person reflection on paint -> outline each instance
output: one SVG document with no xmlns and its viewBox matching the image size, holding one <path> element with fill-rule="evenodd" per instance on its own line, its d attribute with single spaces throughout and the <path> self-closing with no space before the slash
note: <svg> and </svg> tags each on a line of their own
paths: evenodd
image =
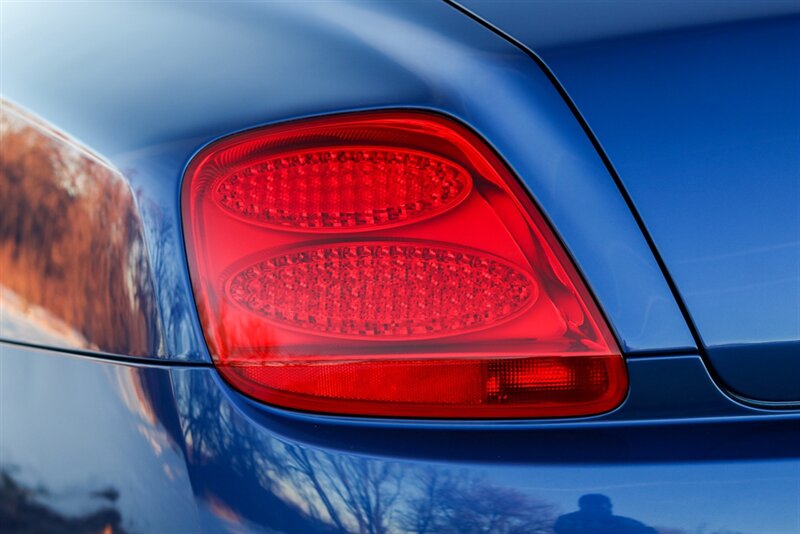
<svg viewBox="0 0 800 534">
<path fill-rule="evenodd" d="M 556 534 L 657 534 L 656 530 L 636 520 L 621 516 L 613 515 L 611 499 L 603 494 L 588 494 L 580 497 L 578 502 L 579 510 L 559 517 L 553 527 Z"/>
</svg>

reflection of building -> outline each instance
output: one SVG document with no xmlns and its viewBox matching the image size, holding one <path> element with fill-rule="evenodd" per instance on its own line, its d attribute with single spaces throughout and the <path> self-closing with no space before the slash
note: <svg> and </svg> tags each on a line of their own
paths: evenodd
<svg viewBox="0 0 800 534">
<path fill-rule="evenodd" d="M 2 277 L 0 277 L 0 308 L 2 312 L 0 316 L 0 337 L 8 339 L 37 339 L 41 343 L 56 346 L 66 346 L 89 349 L 96 349 L 82 334 L 44 308 L 31 304 L 28 300 L 21 298 L 14 292 L 2 285 Z"/>
<path fill-rule="evenodd" d="M 36 343 L 55 337 L 57 346 L 136 355 L 146 355 L 154 337 L 152 298 L 142 227 L 131 190 L 121 174 L 97 156 L 56 130 L 5 101 L 1 101 L 0 132 L 3 154 L 0 160 L 0 189 L 4 201 L 0 214 L 0 284 L 3 288 L 3 309 L 13 316 L 14 324 L 3 320 L 0 336 L 8 336 L 12 327 L 15 339 Z"/>
</svg>

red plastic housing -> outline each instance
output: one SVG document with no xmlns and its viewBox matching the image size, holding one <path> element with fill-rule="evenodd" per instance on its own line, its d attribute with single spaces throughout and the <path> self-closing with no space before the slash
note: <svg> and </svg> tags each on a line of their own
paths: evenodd
<svg viewBox="0 0 800 534">
<path fill-rule="evenodd" d="M 182 198 L 189 264 L 201 321 L 216 367 L 235 388 L 262 401 L 287 408 L 335 414 L 453 418 L 524 418 L 590 415 L 614 409 L 628 391 L 623 358 L 599 310 L 558 240 L 506 166 L 480 138 L 456 122 L 430 113 L 397 111 L 350 114 L 288 123 L 231 136 L 202 149 L 187 169 Z"/>
</svg>

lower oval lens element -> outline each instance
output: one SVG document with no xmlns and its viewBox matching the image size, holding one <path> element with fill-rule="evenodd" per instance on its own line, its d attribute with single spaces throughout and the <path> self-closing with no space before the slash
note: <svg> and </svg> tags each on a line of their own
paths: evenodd
<svg viewBox="0 0 800 534">
<path fill-rule="evenodd" d="M 226 286 L 230 299 L 254 314 L 285 326 L 328 335 L 362 338 L 421 338 L 455 334 L 482 329 L 512 318 L 530 307 L 538 296 L 538 286 L 531 276 L 508 262 L 484 253 L 425 243 L 352 242 L 276 253 L 256 260 L 231 276 Z"/>
</svg>

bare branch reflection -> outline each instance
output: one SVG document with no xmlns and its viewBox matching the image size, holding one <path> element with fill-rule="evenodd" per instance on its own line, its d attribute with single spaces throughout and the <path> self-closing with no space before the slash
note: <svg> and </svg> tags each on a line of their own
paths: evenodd
<svg viewBox="0 0 800 534">
<path fill-rule="evenodd" d="M 447 470 L 424 472 L 420 481 L 421 495 L 412 500 L 401 524 L 406 531 L 422 533 L 455 533 L 542 534 L 551 532 L 554 518 L 554 507 L 519 490 L 494 485 L 484 478 L 476 476 L 465 470 L 458 472 Z"/>
<path fill-rule="evenodd" d="M 221 502 L 238 515 L 255 522 L 264 519 L 259 517 L 267 499 L 280 513 L 273 512 L 268 519 L 274 522 L 280 515 L 281 527 L 291 531 L 330 531 L 376 534 L 391 532 L 537 534 L 551 533 L 556 514 L 553 506 L 522 491 L 493 484 L 489 478 L 470 471 L 433 464 L 387 460 L 313 447 L 280 439 L 266 432 L 258 432 L 258 427 L 231 410 L 230 404 L 219 401 L 203 381 L 181 380 L 176 389 L 177 403 L 189 459 L 197 473 L 197 489 L 208 501 Z M 247 489 L 237 495 L 253 493 L 259 495 L 258 503 L 249 503 L 246 497 L 224 502 L 226 495 L 221 480 Z M 256 480 L 261 492 L 252 487 L 252 480 Z"/>
</svg>

